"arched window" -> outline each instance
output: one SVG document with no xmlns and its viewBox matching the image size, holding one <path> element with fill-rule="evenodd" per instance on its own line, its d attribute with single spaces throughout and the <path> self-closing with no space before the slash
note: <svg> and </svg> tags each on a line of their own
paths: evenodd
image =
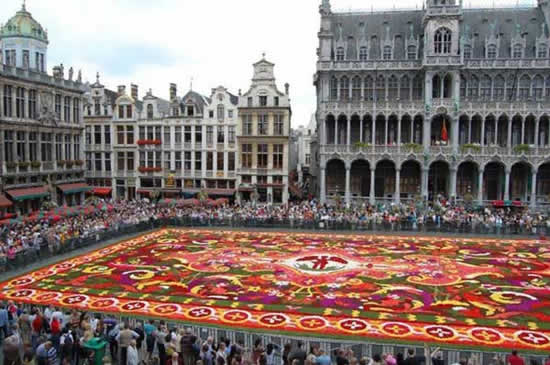
<svg viewBox="0 0 550 365">
<path fill-rule="evenodd" d="M 538 75 L 534 78 L 533 83 L 533 95 L 536 100 L 541 100 L 543 95 L 544 81 L 543 77 L 540 75 Z"/>
<path fill-rule="evenodd" d="M 517 76 L 515 75 L 511 75 L 507 78 L 506 83 L 506 90 L 507 100 L 509 101 L 513 101 L 516 99 L 517 89 Z"/>
<path fill-rule="evenodd" d="M 343 61 L 345 57 L 344 49 L 343 47 L 339 47 L 337 48 L 336 57 L 337 61 Z"/>
<path fill-rule="evenodd" d="M 494 100 L 499 101 L 503 101 L 504 99 L 505 80 L 504 79 L 501 75 L 497 75 L 494 81 L 494 91 L 493 96 L 494 94 Z"/>
<path fill-rule="evenodd" d="M 154 117 L 154 113 L 153 104 L 148 104 L 147 107 L 147 117 L 148 119 L 152 119 Z"/>
<path fill-rule="evenodd" d="M 349 100 L 349 79 L 345 76 L 343 76 L 340 80 L 340 100 L 345 101 Z"/>
<path fill-rule="evenodd" d="M 424 78 L 419 75 L 417 75 L 413 80 L 413 99 L 416 100 L 421 100 L 423 97 L 423 79 Z"/>
<path fill-rule="evenodd" d="M 330 81 L 330 100 L 334 101 L 337 100 L 338 90 L 338 81 L 336 77 L 332 77 Z"/>
<path fill-rule="evenodd" d="M 471 59 L 472 57 L 472 47 L 469 45 L 464 45 L 463 53 L 464 55 L 464 59 Z"/>
<path fill-rule="evenodd" d="M 452 77 L 450 74 L 448 74 L 444 77 L 443 84 L 443 98 L 451 98 L 452 96 L 452 90 L 453 86 Z"/>
<path fill-rule="evenodd" d="M 480 95 L 482 100 L 486 100 L 484 101 L 490 100 L 491 96 L 491 90 L 492 82 L 491 78 L 487 75 L 483 75 L 481 79 L 481 90 Z"/>
<path fill-rule="evenodd" d="M 386 60 L 391 60 L 392 58 L 392 47 L 388 45 L 383 47 L 383 59 Z"/>
<path fill-rule="evenodd" d="M 383 76 L 381 75 L 379 75 L 376 81 L 376 100 L 378 101 L 385 100 L 385 80 Z"/>
<path fill-rule="evenodd" d="M 467 97 L 467 81 L 463 74 L 460 77 L 460 97 L 464 99 L 465 98 Z"/>
<path fill-rule="evenodd" d="M 361 98 L 361 79 L 359 76 L 355 76 L 352 80 L 352 100 L 355 101 L 359 101 Z"/>
<path fill-rule="evenodd" d="M 443 27 L 438 29 L 435 33 L 434 40 L 434 50 L 436 54 L 449 54 L 451 51 L 451 31 L 447 28 Z"/>
<path fill-rule="evenodd" d="M 487 58 L 489 59 L 493 59 L 497 58 L 497 49 L 496 45 L 492 44 L 490 44 L 487 49 Z"/>
<path fill-rule="evenodd" d="M 400 100 L 409 100 L 410 98 L 410 82 L 409 77 L 405 75 L 405 76 L 402 77 L 400 87 Z"/>
<path fill-rule="evenodd" d="M 517 59 L 522 58 L 523 50 L 523 48 L 521 44 L 515 44 L 513 47 L 512 58 Z"/>
<path fill-rule="evenodd" d="M 537 51 L 537 58 L 547 58 L 547 46 L 544 44 L 539 44 Z"/>
<path fill-rule="evenodd" d="M 407 47 L 407 59 L 411 60 L 415 60 L 417 58 L 416 51 L 416 46 L 412 45 L 411 45 Z"/>
<path fill-rule="evenodd" d="M 368 52 L 367 47 L 363 46 L 361 48 L 360 46 L 359 57 L 360 61 L 366 61 L 368 58 Z"/>
<path fill-rule="evenodd" d="M 468 97 L 471 99 L 476 99 L 479 95 L 479 79 L 474 75 L 473 74 L 470 80 L 469 79 L 468 90 Z"/>
<path fill-rule="evenodd" d="M 374 82 L 371 76 L 367 76 L 365 79 L 364 84 L 364 100 L 371 101 L 373 100 L 374 86 Z"/>
<path fill-rule="evenodd" d="M 519 85 L 519 96 L 520 100 L 526 100 L 529 98 L 530 92 L 531 80 L 529 76 L 527 75 L 523 75 L 520 80 Z"/>
<path fill-rule="evenodd" d="M 393 75 L 389 78 L 388 83 L 388 98 L 390 101 L 394 101 L 398 96 L 398 78 Z"/>
<path fill-rule="evenodd" d="M 432 79 L 432 98 L 440 98 L 441 96 L 441 79 L 439 75 L 435 75 Z"/>
<path fill-rule="evenodd" d="M 221 121 L 223 121 L 225 116 L 225 112 L 224 105 L 220 104 L 217 107 L 217 119 Z"/>
</svg>

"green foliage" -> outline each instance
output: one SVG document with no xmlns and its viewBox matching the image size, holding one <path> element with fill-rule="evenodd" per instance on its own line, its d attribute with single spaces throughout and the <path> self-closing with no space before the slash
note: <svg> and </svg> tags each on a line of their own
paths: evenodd
<svg viewBox="0 0 550 365">
<path fill-rule="evenodd" d="M 530 146 L 526 144 L 520 144 L 515 146 L 514 147 L 514 152 L 517 154 L 524 154 L 529 152 L 530 150 Z"/>
<path fill-rule="evenodd" d="M 419 144 L 415 143 L 406 143 L 403 147 L 407 150 L 409 150 L 415 153 L 419 153 L 422 152 L 423 146 Z"/>
<path fill-rule="evenodd" d="M 466 153 L 469 151 L 474 153 L 478 153 L 481 152 L 481 146 L 474 144 L 465 144 L 461 146 L 461 149 L 462 153 Z"/>
<path fill-rule="evenodd" d="M 368 143 L 360 142 L 356 142 L 354 145 L 354 147 L 359 148 L 369 148 L 372 146 Z"/>
</svg>

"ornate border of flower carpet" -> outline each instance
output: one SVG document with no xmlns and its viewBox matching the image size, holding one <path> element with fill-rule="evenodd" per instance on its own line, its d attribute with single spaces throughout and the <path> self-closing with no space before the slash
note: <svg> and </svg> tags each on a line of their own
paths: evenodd
<svg viewBox="0 0 550 365">
<path fill-rule="evenodd" d="M 550 352 L 550 244 L 532 240 L 461 239 L 454 238 L 247 232 L 165 229 L 138 237 L 28 273 L 0 284 L 0 299 L 132 316 L 153 317 L 204 325 L 280 334 L 393 343 L 429 343 L 433 345 L 484 350 L 522 349 L 534 352 Z"/>
</svg>

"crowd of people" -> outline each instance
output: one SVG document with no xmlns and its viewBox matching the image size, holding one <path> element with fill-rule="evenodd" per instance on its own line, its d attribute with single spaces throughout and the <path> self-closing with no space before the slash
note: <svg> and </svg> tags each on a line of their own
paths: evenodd
<svg viewBox="0 0 550 365">
<path fill-rule="evenodd" d="M 45 247 L 52 253 L 58 252 L 66 241 L 75 238 L 86 238 L 107 230 L 115 230 L 122 225 L 131 225 L 158 219 L 173 218 L 187 218 L 194 222 L 209 221 L 213 226 L 218 222 L 231 222 L 236 226 L 247 226 L 252 222 L 267 222 L 276 226 L 283 224 L 289 227 L 299 227 L 303 224 L 308 224 L 312 228 L 333 228 L 368 229 L 374 225 L 383 226 L 393 230 L 406 229 L 429 230 L 444 226 L 473 230 L 477 227 L 484 231 L 496 232 L 504 227 L 526 234 L 543 234 L 542 230 L 550 229 L 550 217 L 546 214 L 530 211 L 524 208 L 511 207 L 503 208 L 468 208 L 463 205 L 455 205 L 444 201 L 426 205 L 420 204 L 395 204 L 375 205 L 363 204 L 352 207 L 320 205 L 316 200 L 281 205 L 259 204 L 234 204 L 212 205 L 204 204 L 180 205 L 175 201 L 162 200 L 153 202 L 147 199 L 129 201 L 108 201 L 108 209 L 81 210 L 89 213 L 62 217 L 47 215 L 41 216 L 34 213 L 32 221 L 26 218 L 4 222 L 0 229 L 0 265 L 13 262 L 18 254 L 37 259 Z"/>
<path fill-rule="evenodd" d="M 79 365 L 96 363 L 118 365 L 322 365 L 422 365 L 426 363 L 426 354 L 418 354 L 412 349 L 394 354 L 388 353 L 358 358 L 351 347 L 342 346 L 328 353 L 319 344 L 312 344 L 307 350 L 301 341 L 288 342 L 281 346 L 273 343 L 266 343 L 258 336 L 252 346 L 247 347 L 242 340 L 232 342 L 229 338 L 202 337 L 190 328 L 179 327 L 161 320 L 134 320 L 132 325 L 109 315 L 91 315 L 85 312 L 48 307 L 43 310 L 37 307 L 18 306 L 12 301 L 0 304 L 0 338 L 2 345 L 3 365 Z M 491 365 L 525 365 L 523 358 L 515 351 L 508 356 L 494 356 Z M 445 365 L 440 350 L 428 355 L 433 365 Z M 474 357 L 460 361 L 457 365 L 483 365 Z M 530 365 L 550 365 L 550 356 L 544 364 L 532 359 Z"/>
</svg>

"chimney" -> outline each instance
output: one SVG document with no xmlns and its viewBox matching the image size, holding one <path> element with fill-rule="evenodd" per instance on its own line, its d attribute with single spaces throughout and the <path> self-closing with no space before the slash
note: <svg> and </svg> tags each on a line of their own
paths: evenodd
<svg viewBox="0 0 550 365">
<path fill-rule="evenodd" d="M 285 93 L 288 97 L 289 93 L 289 87 L 290 87 L 289 83 L 285 83 Z"/>
<path fill-rule="evenodd" d="M 118 88 L 118 93 L 119 97 L 120 95 L 124 95 L 126 92 L 126 86 L 124 85 L 119 85 Z"/>
<path fill-rule="evenodd" d="M 138 100 L 138 85 L 134 84 L 131 84 L 131 96 L 134 100 Z"/>
<path fill-rule="evenodd" d="M 170 99 L 171 101 L 176 100 L 177 96 L 177 84 L 173 83 L 172 83 L 170 85 Z"/>
<path fill-rule="evenodd" d="M 240 88 L 238 91 L 238 95 L 241 96 L 242 96 L 242 93 Z"/>
</svg>

